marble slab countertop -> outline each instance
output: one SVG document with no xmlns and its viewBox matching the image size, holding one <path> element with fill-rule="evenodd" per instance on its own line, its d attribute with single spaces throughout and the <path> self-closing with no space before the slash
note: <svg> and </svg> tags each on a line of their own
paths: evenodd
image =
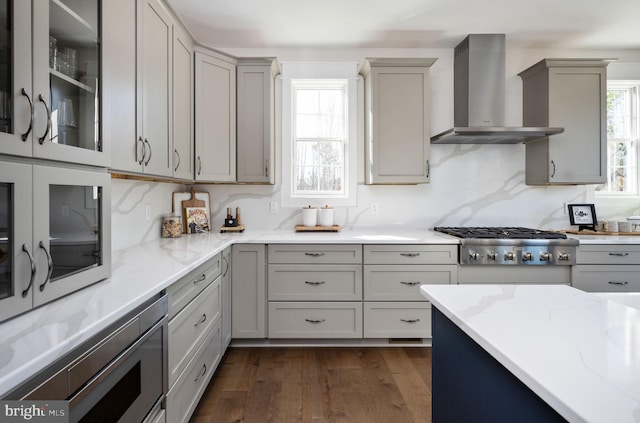
<svg viewBox="0 0 640 423">
<path fill-rule="evenodd" d="M 568 234 L 567 237 L 579 240 L 580 244 L 587 245 L 599 245 L 597 244 L 606 245 L 640 245 L 640 235 L 628 235 L 624 236 L 612 235 L 576 235 Z"/>
<path fill-rule="evenodd" d="M 592 294 L 562 285 L 422 285 L 421 292 L 432 304 L 560 414 L 570 422 L 640 422 L 640 309 L 640 297 L 634 294 Z"/>
<path fill-rule="evenodd" d="M 218 233 L 187 235 L 172 239 L 162 239 L 112 253 L 112 272 L 111 277 L 67 296 L 0 324 L 0 398 L 4 395 L 128 313 L 233 243 L 271 243 L 414 244 L 458 244 L 458 239 L 427 230 L 403 231 L 365 230 L 321 233 L 313 232 L 296 233 L 293 229 L 289 231 L 247 231 L 243 233 Z"/>
</svg>

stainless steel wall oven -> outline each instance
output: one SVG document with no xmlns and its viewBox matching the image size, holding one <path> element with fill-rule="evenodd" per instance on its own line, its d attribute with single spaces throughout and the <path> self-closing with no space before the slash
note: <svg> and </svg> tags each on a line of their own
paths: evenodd
<svg viewBox="0 0 640 423">
<path fill-rule="evenodd" d="M 68 400 L 70 422 L 127 422 L 152 422 L 160 412 L 167 392 L 167 295 L 161 295 L 148 302 L 86 343 L 84 348 L 78 349 L 13 392 L 6 399 L 43 400 Z"/>
</svg>

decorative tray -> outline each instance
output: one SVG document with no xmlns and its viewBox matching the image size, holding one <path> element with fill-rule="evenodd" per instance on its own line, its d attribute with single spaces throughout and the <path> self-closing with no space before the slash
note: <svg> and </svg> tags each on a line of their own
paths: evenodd
<svg viewBox="0 0 640 423">
<path fill-rule="evenodd" d="M 337 232 L 341 229 L 339 225 L 325 226 L 310 226 L 296 225 L 295 227 L 295 231 L 298 232 Z"/>
<path fill-rule="evenodd" d="M 580 231 L 576 230 L 563 230 L 558 232 L 567 234 L 584 235 L 599 235 L 620 236 L 640 236 L 640 232 L 616 232 L 600 231 L 596 231 L 585 229 Z"/>
<path fill-rule="evenodd" d="M 225 226 L 221 226 L 220 229 L 220 233 L 231 232 L 244 232 L 245 228 L 245 226 L 243 225 L 239 225 L 237 226 L 229 227 Z"/>
</svg>

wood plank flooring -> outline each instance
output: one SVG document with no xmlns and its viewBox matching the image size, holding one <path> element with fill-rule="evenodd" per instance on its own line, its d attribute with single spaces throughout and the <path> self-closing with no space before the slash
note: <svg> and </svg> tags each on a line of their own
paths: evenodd
<svg viewBox="0 0 640 423">
<path fill-rule="evenodd" d="M 431 347 L 413 347 L 366 348 L 362 347 L 324 348 L 273 347 L 263 348 L 251 348 L 233 347 L 228 350 L 192 418 L 190 423 L 237 422 L 275 422 L 279 423 L 298 422 L 400 423 L 431 422 Z"/>
</svg>

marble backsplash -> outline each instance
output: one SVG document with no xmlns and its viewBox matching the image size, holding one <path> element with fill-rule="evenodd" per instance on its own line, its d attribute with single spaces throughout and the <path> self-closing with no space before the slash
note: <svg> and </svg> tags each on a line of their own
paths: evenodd
<svg viewBox="0 0 640 423">
<path fill-rule="evenodd" d="M 524 145 L 437 145 L 431 147 L 431 183 L 419 185 L 391 185 L 371 186 L 360 183 L 358 187 L 358 205 L 354 207 L 335 207 L 335 222 L 346 230 L 375 227 L 386 228 L 413 228 L 426 229 L 436 226 L 525 226 L 546 229 L 562 229 L 570 227 L 565 204 L 594 202 L 593 186 L 558 186 L 538 187 L 525 185 Z M 172 212 L 172 192 L 187 191 L 188 186 L 179 184 L 112 179 L 112 248 L 116 250 L 160 238 L 161 217 Z M 211 185 L 196 185 L 197 190 L 210 192 L 211 226 L 214 231 L 223 224 L 227 207 L 240 207 L 247 233 L 253 230 L 293 230 L 295 225 L 301 223 L 301 209 L 280 206 L 280 185 Z M 622 218 L 638 211 L 627 208 L 609 208 L 597 205 L 599 219 Z M 324 206 L 319 201 L 313 206 Z M 277 210 L 271 210 L 274 203 Z"/>
</svg>

